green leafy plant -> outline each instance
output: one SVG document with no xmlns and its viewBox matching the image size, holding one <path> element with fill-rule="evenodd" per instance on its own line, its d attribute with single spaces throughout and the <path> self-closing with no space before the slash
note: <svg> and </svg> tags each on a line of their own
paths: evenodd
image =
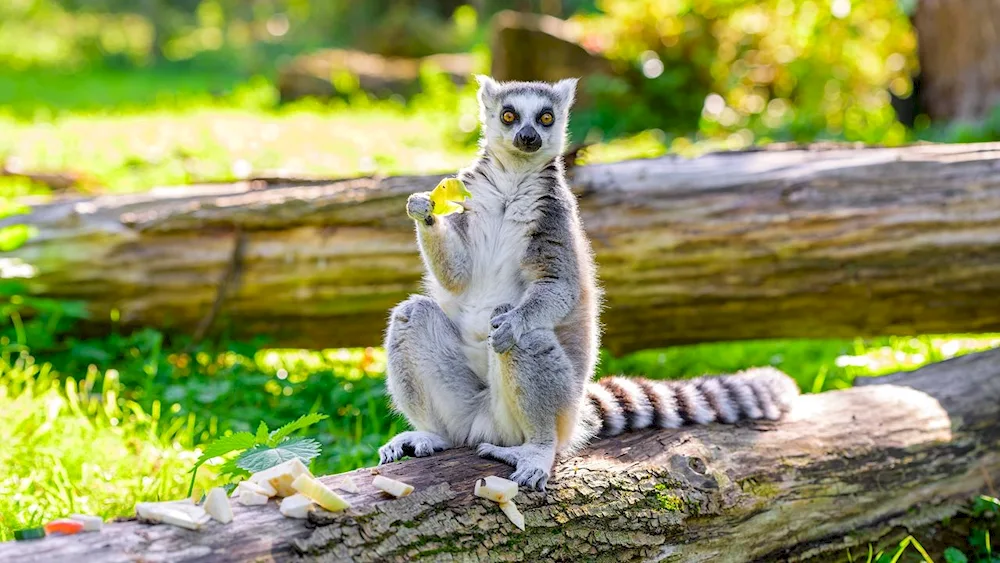
<svg viewBox="0 0 1000 563">
<path fill-rule="evenodd" d="M 974 502 L 971 511 L 972 516 L 976 518 L 985 517 L 1000 517 L 1000 498 L 984 495 L 980 495 Z"/>
<path fill-rule="evenodd" d="M 954 547 L 949 547 L 944 551 L 943 555 L 946 563 L 968 563 L 968 559 L 964 553 L 960 550 Z"/>
<path fill-rule="evenodd" d="M 221 474 L 238 477 L 265 470 L 292 459 L 297 458 L 307 465 L 321 453 L 321 446 L 319 442 L 310 438 L 290 438 L 292 433 L 306 428 L 328 418 L 326 414 L 310 413 L 273 431 L 269 431 L 267 424 L 261 420 L 256 432 L 237 432 L 217 439 L 207 446 L 191 470 L 192 476 L 188 491 L 189 497 L 193 492 L 198 468 L 210 460 L 236 452 L 241 452 L 221 466 Z"/>
<path fill-rule="evenodd" d="M 610 59 L 620 72 L 614 79 L 584 82 L 584 89 L 595 102 L 594 108 L 574 113 L 574 128 L 585 126 L 611 136 L 648 129 L 652 123 L 670 136 L 697 132 L 701 139 L 725 140 L 733 148 L 770 140 L 810 141 L 827 138 L 857 140 L 872 143 L 898 144 L 906 141 L 906 129 L 895 120 L 889 92 L 904 98 L 912 94 L 911 74 L 917 66 L 915 32 L 896 0 L 820 3 L 809 0 L 729 0 L 723 1 L 595 0 L 596 11 L 573 16 L 583 29 L 581 40 L 585 47 Z"/>
</svg>

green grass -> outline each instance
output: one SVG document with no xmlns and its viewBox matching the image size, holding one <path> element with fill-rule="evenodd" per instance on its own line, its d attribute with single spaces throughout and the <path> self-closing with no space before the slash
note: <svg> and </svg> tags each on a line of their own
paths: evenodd
<svg viewBox="0 0 1000 563">
<path fill-rule="evenodd" d="M 253 430 L 262 419 L 273 429 L 310 411 L 331 415 L 309 431 L 325 448 L 313 465 L 317 473 L 335 473 L 375 463 L 377 447 L 406 424 L 389 413 L 383 383 L 385 353 L 378 348 L 316 351 L 269 349 L 244 343 L 196 344 L 148 330 L 128 335 L 110 334 L 100 339 L 53 338 L 45 331 L 64 324 L 43 317 L 24 322 L 18 332 L 9 323 L 0 341 L 0 444 L 0 464 L 6 471 L 0 490 L 0 540 L 10 539 L 13 529 L 77 511 L 109 517 L 128 515 L 137 500 L 182 497 L 186 492 L 187 474 L 199 452 L 198 446 L 229 431 Z M 708 344 L 646 351 L 620 358 L 602 357 L 600 374 L 623 373 L 675 378 L 727 372 L 757 365 L 774 365 L 793 375 L 805 392 L 849 386 L 853 377 L 917 367 L 933 360 L 1000 345 L 1000 335 L 969 337 L 884 338 L 867 341 L 777 341 Z M 200 487 L 214 483 L 211 463 L 199 475 Z M 39 342 L 38 360 L 28 351 L 30 343 Z"/>
<path fill-rule="evenodd" d="M 108 516 L 129 514 L 137 501 L 176 498 L 184 485 L 185 475 L 195 458 L 190 424 L 185 417 L 161 418 L 158 401 L 150 412 L 131 401 L 120 399 L 120 387 L 109 377 L 100 386 L 91 374 L 80 380 L 56 377 L 48 365 L 38 365 L 28 353 L 4 352 L 0 358 L 0 461 L 5 476 L 0 482 L 0 541 L 11 540 L 12 530 L 41 524 L 53 518 L 73 513 L 88 513 Z"/>
<path fill-rule="evenodd" d="M 804 392 L 814 392 L 851 387 L 855 377 L 878 375 L 910 370 L 963 353 L 988 349 L 1000 346 L 1000 335 L 950 335 L 946 336 L 892 337 L 853 340 L 777 340 L 730 343 L 711 343 L 637 352 L 622 358 L 614 358 L 606 355 L 602 358 L 601 371 L 605 373 L 641 374 L 660 379 L 676 379 L 708 374 L 730 373 L 747 367 L 770 365 L 782 370 L 794 378 Z"/>
<path fill-rule="evenodd" d="M 171 66 L 141 70 L 96 69 L 72 74 L 44 68 L 17 70 L 0 68 L 0 162 L 15 171 L 71 173 L 79 177 L 81 191 L 122 193 L 140 191 L 151 187 L 234 180 L 252 176 L 339 178 L 370 174 L 436 173 L 453 171 L 469 163 L 477 149 L 477 110 L 474 87 L 455 88 L 445 77 L 429 73 L 423 77 L 424 92 L 409 100 L 373 100 L 358 92 L 343 100 L 324 102 L 308 99 L 280 106 L 274 81 L 264 77 Z M 584 162 L 605 162 L 630 158 L 661 156 L 668 151 L 692 156 L 725 145 L 706 142 L 693 144 L 682 136 L 668 144 L 662 132 L 655 131 L 593 145 L 584 156 Z M 25 194 L 24 179 L 0 177 L 0 200 Z M 35 185 L 27 192 L 46 193 L 45 187 Z"/>
<path fill-rule="evenodd" d="M 95 78 L 86 73 L 77 85 L 73 75 L 41 74 L 37 83 L 25 82 L 32 73 L 20 73 L 7 80 L 0 74 L 0 153 L 9 168 L 34 172 L 72 172 L 82 177 L 85 189 L 115 192 L 139 191 L 153 186 L 234 180 L 250 176 L 345 177 L 375 173 L 413 173 L 451 171 L 467 163 L 475 152 L 475 139 L 467 116 L 475 114 L 472 90 L 459 90 L 431 75 L 426 79 L 428 91 L 405 105 L 399 101 L 372 101 L 359 94 L 346 101 L 323 103 L 309 100 L 278 107 L 275 87 L 261 76 L 237 83 L 208 76 L 187 76 L 176 91 L 165 88 L 170 81 L 157 72 Z M 53 99 L 37 106 L 24 103 L 36 93 Z M 59 92 L 73 91 L 77 97 L 62 102 Z"/>
</svg>

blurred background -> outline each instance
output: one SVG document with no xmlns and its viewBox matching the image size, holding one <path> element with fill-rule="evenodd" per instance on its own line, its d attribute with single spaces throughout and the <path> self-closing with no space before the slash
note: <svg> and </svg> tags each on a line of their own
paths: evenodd
<svg viewBox="0 0 1000 563">
<path fill-rule="evenodd" d="M 29 211 L 24 196 L 125 193 L 169 186 L 260 177 L 341 178 L 354 175 L 445 172 L 464 166 L 475 153 L 478 134 L 473 73 L 488 73 L 501 80 L 582 77 L 571 129 L 573 144 L 588 146 L 580 159 L 591 162 L 746 148 L 769 143 L 830 141 L 894 146 L 918 141 L 965 142 L 1000 139 L 1000 6 L 990 0 L 489 0 L 472 2 L 417 0 L 5 0 L 0 3 L 0 217 Z M 131 513 L 135 501 L 184 495 L 191 466 L 205 443 L 227 432 L 253 430 L 262 420 L 273 428 L 310 411 L 331 415 L 310 430 L 324 447 L 315 470 L 327 474 L 374 463 L 377 447 L 406 424 L 389 413 L 382 383 L 385 361 L 382 349 L 288 350 L 269 348 L 266 341 L 202 341 L 149 329 L 134 333 L 115 330 L 97 337 L 74 332 L 74 321 L 87 315 L 81 303 L 27 297 L 16 284 L 0 281 L 0 538 L 10 540 L 11 530 L 71 511 L 113 516 Z M 970 351 L 1000 346 L 1000 335 L 944 335 L 851 340 L 805 340 L 706 344 L 602 357 L 601 373 L 627 372 L 677 378 L 732 371 L 755 365 L 774 365 L 794 376 L 806 393 L 848 387 L 855 377 L 908 369 Z M 0 229 L 0 251 L 14 249 L 30 235 L 26 229 Z M 203 473 L 206 483 L 217 476 L 210 464 Z"/>
<path fill-rule="evenodd" d="M 575 143 L 604 144 L 589 153 L 594 159 L 743 147 L 777 141 L 839 140 L 891 145 L 920 140 L 951 141 L 989 140 L 1000 135 L 998 48 L 996 4 L 989 1 L 927 0 L 919 11 L 917 0 L 482 0 L 478 2 L 307 0 L 6 0 L 0 7 L 0 161 L 7 173 L 54 174 L 47 183 L 113 191 L 260 175 L 345 177 L 356 173 L 449 170 L 468 160 L 477 138 L 471 73 L 491 73 L 499 79 L 584 78 L 571 129 Z"/>
</svg>

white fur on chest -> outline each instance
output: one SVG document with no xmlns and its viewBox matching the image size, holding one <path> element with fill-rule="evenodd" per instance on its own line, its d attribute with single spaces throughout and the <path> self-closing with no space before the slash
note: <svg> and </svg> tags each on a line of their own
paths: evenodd
<svg viewBox="0 0 1000 563">
<path fill-rule="evenodd" d="M 491 183 L 481 180 L 470 183 L 469 188 L 473 196 L 467 203 L 468 222 L 467 239 L 471 273 L 468 285 L 461 293 L 451 293 L 441 288 L 436 288 L 435 297 L 447 315 L 456 323 L 462 334 L 470 367 L 485 381 L 489 381 L 487 338 L 489 334 L 492 310 L 503 304 L 518 305 L 523 297 L 527 282 L 522 267 L 522 260 L 529 241 L 529 229 L 533 223 L 539 187 L 533 180 L 504 175 L 497 173 Z"/>
</svg>

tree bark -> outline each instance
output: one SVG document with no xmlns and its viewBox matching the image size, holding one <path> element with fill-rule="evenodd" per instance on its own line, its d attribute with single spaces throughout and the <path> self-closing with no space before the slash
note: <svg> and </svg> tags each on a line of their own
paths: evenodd
<svg viewBox="0 0 1000 563">
<path fill-rule="evenodd" d="M 932 119 L 946 121 L 953 120 L 976 121 L 987 118 L 995 107 L 1000 104 L 1000 4 L 993 0 L 919 0 L 914 20 L 918 35 L 921 72 L 921 103 Z"/>
<path fill-rule="evenodd" d="M 941 362 L 911 373 L 873 379 L 856 388 L 801 397 L 785 422 L 745 424 L 730 428 L 713 425 L 669 431 L 643 431 L 597 442 L 581 456 L 559 462 L 547 493 L 521 492 L 515 500 L 526 517 L 526 531 L 515 530 L 495 504 L 472 496 L 473 481 L 490 474 L 506 476 L 510 470 L 464 449 L 383 466 L 380 473 L 416 485 L 416 492 L 400 500 L 387 500 L 371 486 L 370 469 L 348 473 L 362 491 L 347 497 L 354 507 L 344 514 L 314 513 L 308 523 L 282 518 L 273 503 L 265 507 L 237 508 L 234 523 L 196 532 L 129 521 L 108 525 L 103 533 L 0 545 L 0 560 L 117 562 L 132 561 L 413 561 L 638 561 L 715 562 L 839 560 L 852 548 L 858 553 L 898 529 L 925 525 L 952 516 L 991 480 L 1000 481 L 1000 349 Z M 323 477 L 328 484 L 340 477 Z"/>
<path fill-rule="evenodd" d="M 585 226 L 593 242 L 606 295 L 603 344 L 616 353 L 680 343 L 778 337 L 854 337 L 862 335 L 1000 331 L 1000 144 L 914 146 L 896 149 L 780 150 L 714 154 L 691 160 L 670 157 L 577 167 L 569 172 Z M 28 215 L 0 220 L 0 226 L 27 222 L 38 228 L 38 236 L 0 261 L 0 278 L 24 274 L 31 294 L 88 301 L 98 322 L 117 309 L 124 323 L 191 332 L 216 310 L 215 332 L 224 328 L 232 337 L 269 336 L 274 344 L 307 347 L 367 346 L 380 343 L 388 310 L 418 288 L 423 269 L 404 204 L 408 193 L 433 189 L 440 176 L 362 178 L 328 183 L 267 186 L 259 190 L 254 183 L 163 189 L 144 194 L 106 196 L 39 205 Z"/>
</svg>

